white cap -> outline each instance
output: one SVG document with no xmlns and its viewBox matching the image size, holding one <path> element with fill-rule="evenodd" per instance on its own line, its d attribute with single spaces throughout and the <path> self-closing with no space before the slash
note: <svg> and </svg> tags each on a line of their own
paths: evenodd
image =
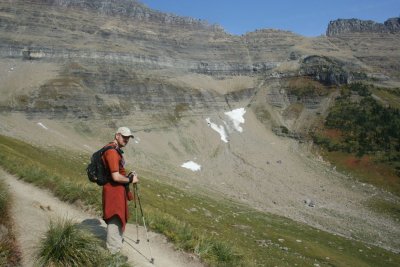
<svg viewBox="0 0 400 267">
<path fill-rule="evenodd" d="M 117 130 L 116 134 L 121 134 L 123 136 L 128 137 L 128 136 L 133 138 L 134 136 L 132 134 L 130 129 L 126 127 L 121 127 Z"/>
</svg>

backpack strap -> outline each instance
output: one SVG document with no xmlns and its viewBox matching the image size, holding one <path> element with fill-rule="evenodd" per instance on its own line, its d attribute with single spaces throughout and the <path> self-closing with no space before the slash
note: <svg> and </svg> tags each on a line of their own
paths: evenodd
<svg viewBox="0 0 400 267">
<path fill-rule="evenodd" d="M 111 149 L 115 149 L 121 157 L 122 156 L 123 152 L 119 147 L 115 147 L 111 145 L 108 145 L 104 147 L 100 150 L 102 155 L 108 150 Z"/>
<path fill-rule="evenodd" d="M 111 149 L 115 149 L 117 152 L 121 157 L 122 159 L 123 155 L 122 157 L 123 151 L 118 147 L 117 147 L 110 145 L 108 145 L 100 149 L 101 157 L 103 157 L 104 153 L 109 150 Z M 113 182 L 111 178 L 111 174 L 107 165 L 108 164 L 104 164 L 104 165 L 106 169 L 108 173 L 109 171 L 109 175 L 107 180 L 110 182 Z M 104 160 L 103 162 L 105 163 Z"/>
</svg>

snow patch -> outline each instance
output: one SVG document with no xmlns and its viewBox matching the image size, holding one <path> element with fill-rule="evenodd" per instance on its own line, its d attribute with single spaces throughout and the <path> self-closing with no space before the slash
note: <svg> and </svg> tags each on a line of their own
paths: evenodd
<svg viewBox="0 0 400 267">
<path fill-rule="evenodd" d="M 207 118 L 206 120 L 209 126 L 214 130 L 220 134 L 221 138 L 221 140 L 225 142 L 226 143 L 228 142 L 227 138 L 227 134 L 223 125 L 219 125 L 219 126 L 216 124 L 211 122 L 210 118 Z"/>
<path fill-rule="evenodd" d="M 193 171 L 200 171 L 201 169 L 201 165 L 198 164 L 192 161 L 190 161 L 183 163 L 181 166 L 181 167 L 192 170 Z"/>
<path fill-rule="evenodd" d="M 40 122 L 36 124 L 40 126 L 44 129 L 47 130 L 50 129 L 44 125 L 44 124 Z"/>
<path fill-rule="evenodd" d="M 232 120 L 234 128 L 239 132 L 243 132 L 243 128 L 239 125 L 245 122 L 244 118 L 243 117 L 246 112 L 247 111 L 243 108 L 238 108 L 240 109 L 236 109 L 229 112 L 225 112 L 225 116 L 226 115 Z"/>
<path fill-rule="evenodd" d="M 243 108 L 239 108 L 228 112 L 223 113 L 228 117 L 231 122 L 228 123 L 222 119 L 223 125 L 218 125 L 215 123 L 211 122 L 210 118 L 207 118 L 206 121 L 211 128 L 220 134 L 221 138 L 223 142 L 228 143 L 228 133 L 232 133 L 234 129 L 235 130 L 239 132 L 243 132 L 243 128 L 241 126 L 245 121 L 243 117 L 246 112 L 247 111 Z"/>
</svg>

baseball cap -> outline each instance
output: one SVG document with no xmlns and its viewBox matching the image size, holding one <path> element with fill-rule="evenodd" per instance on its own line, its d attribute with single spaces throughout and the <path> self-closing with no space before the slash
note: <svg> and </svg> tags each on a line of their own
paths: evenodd
<svg viewBox="0 0 400 267">
<path fill-rule="evenodd" d="M 126 127 L 120 127 L 116 132 L 117 135 L 118 133 L 122 135 L 123 136 L 128 137 L 128 136 L 133 138 L 134 136 L 132 134 L 130 129 Z"/>
</svg>

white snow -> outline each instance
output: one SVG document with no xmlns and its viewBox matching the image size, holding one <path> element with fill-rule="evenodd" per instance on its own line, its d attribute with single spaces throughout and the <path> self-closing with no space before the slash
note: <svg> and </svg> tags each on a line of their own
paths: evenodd
<svg viewBox="0 0 400 267">
<path fill-rule="evenodd" d="M 243 128 L 239 125 L 245 122 L 244 118 L 243 117 L 246 112 L 247 111 L 243 108 L 239 108 L 229 112 L 225 112 L 225 116 L 226 115 L 232 120 L 234 128 L 239 132 L 243 132 Z"/>
<path fill-rule="evenodd" d="M 227 137 L 227 135 L 225 129 L 223 125 L 219 125 L 219 126 L 216 124 L 211 122 L 210 118 L 207 118 L 206 120 L 209 126 L 214 130 L 220 134 L 221 138 L 221 140 L 227 143 L 228 142 Z"/>
<path fill-rule="evenodd" d="M 43 129 L 48 130 L 48 126 L 47 128 L 43 123 L 39 122 L 40 123 L 36 123 L 43 128 Z"/>
<path fill-rule="evenodd" d="M 198 164 L 192 161 L 190 161 L 183 163 L 181 166 L 181 167 L 189 169 L 193 171 L 200 171 L 201 169 L 201 165 Z"/>
<path fill-rule="evenodd" d="M 225 112 L 225 114 L 229 119 L 232 123 L 226 123 L 228 122 L 222 120 L 223 124 L 224 125 L 218 125 L 215 123 L 211 122 L 210 118 L 207 118 L 206 120 L 209 126 L 214 130 L 220 134 L 221 138 L 223 142 L 228 143 L 228 133 L 232 133 L 232 125 L 234 129 L 235 130 L 239 132 L 243 132 L 243 128 L 241 126 L 245 121 L 243 116 L 246 112 L 247 111 L 243 108 L 239 108 L 228 112 Z"/>
</svg>

